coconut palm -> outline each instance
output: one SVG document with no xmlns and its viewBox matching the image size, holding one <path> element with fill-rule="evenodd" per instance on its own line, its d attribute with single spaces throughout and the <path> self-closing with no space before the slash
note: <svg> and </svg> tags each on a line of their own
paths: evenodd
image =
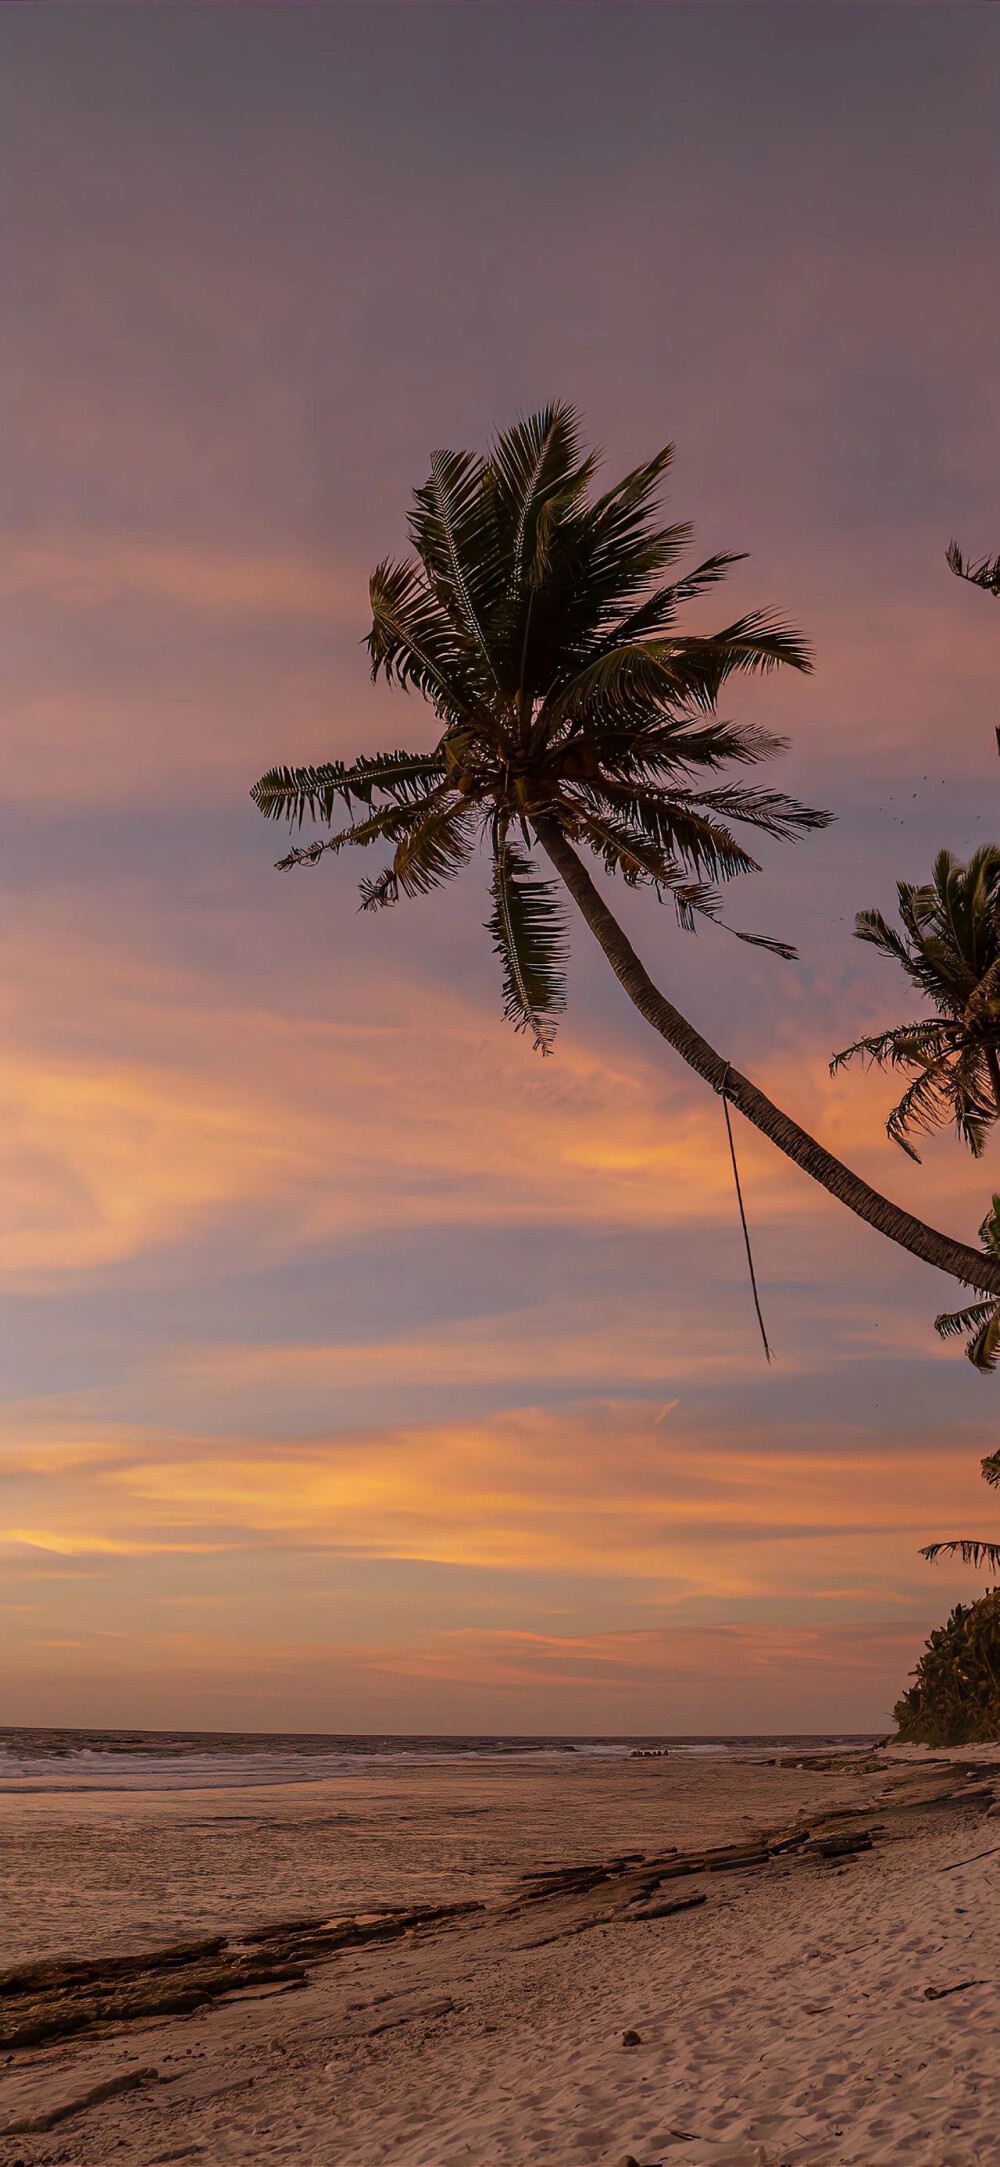
<svg viewBox="0 0 1000 2167">
<path fill-rule="evenodd" d="M 862 1039 L 834 1056 L 832 1073 L 858 1056 L 879 1067 L 908 1071 L 913 1078 L 887 1119 L 887 1133 L 914 1160 L 919 1156 L 908 1138 L 912 1131 L 929 1132 L 950 1122 L 975 1156 L 981 1156 L 989 1131 L 1000 1116 L 1000 848 L 983 845 L 965 866 L 946 851 L 939 852 L 930 884 L 898 883 L 900 933 L 876 910 L 859 912 L 855 935 L 901 966 L 917 990 L 929 999 L 935 1013 Z"/>
<path fill-rule="evenodd" d="M 281 867 L 309 864 L 352 845 L 388 844 L 392 861 L 361 885 L 362 907 L 373 909 L 427 892 L 462 871 L 479 841 L 490 849 L 492 908 L 489 930 L 502 964 L 504 1013 L 547 1052 L 564 1005 L 567 932 L 560 883 L 569 892 L 632 1002 L 683 1059 L 810 1175 L 880 1232 L 965 1282 L 1000 1296 L 1000 1262 L 931 1229 L 882 1197 L 829 1153 L 718 1053 L 655 986 L 587 870 L 581 850 L 625 882 L 673 899 L 682 925 L 720 915 L 720 886 L 757 865 L 738 830 L 788 839 L 826 824 L 827 814 L 732 775 L 775 756 L 782 742 L 763 731 L 719 718 L 718 697 L 732 677 L 811 665 L 801 636 L 763 611 L 750 612 L 711 634 L 679 631 L 681 605 L 714 589 L 735 558 L 719 554 L 680 574 L 676 568 L 691 539 L 688 525 L 661 525 L 655 502 L 672 454 L 668 447 L 599 496 L 590 490 L 598 461 L 582 451 L 576 415 L 557 404 L 506 431 L 484 458 L 456 451 L 433 454 L 429 480 L 415 491 L 409 526 L 416 561 L 383 561 L 372 574 L 369 649 L 373 677 L 425 695 L 437 719 L 430 749 L 269 771 L 252 793 L 263 814 L 300 823 L 307 814 L 331 827 L 342 803 L 347 824 L 286 854 Z M 540 873 L 532 846 L 545 855 L 558 880 Z M 739 934 L 787 955 L 786 942 Z"/>
</svg>

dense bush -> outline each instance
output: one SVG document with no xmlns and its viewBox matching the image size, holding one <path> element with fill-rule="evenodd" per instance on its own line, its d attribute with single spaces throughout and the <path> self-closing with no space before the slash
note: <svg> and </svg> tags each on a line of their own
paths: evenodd
<svg viewBox="0 0 1000 2167">
<path fill-rule="evenodd" d="M 1000 1586 L 971 1605 L 956 1605 L 945 1625 L 932 1631 L 915 1672 L 913 1683 L 893 1709 L 900 1742 L 945 1746 L 1000 1741 Z"/>
</svg>

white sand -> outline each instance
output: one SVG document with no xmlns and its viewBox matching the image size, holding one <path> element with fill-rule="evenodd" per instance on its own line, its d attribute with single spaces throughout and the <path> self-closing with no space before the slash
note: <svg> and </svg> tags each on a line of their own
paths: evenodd
<svg viewBox="0 0 1000 2167">
<path fill-rule="evenodd" d="M 581 2167 L 591 2162 L 683 2160 L 695 2167 L 814 2162 L 816 2167 L 997 2167 L 1000 2145 L 1000 1819 L 927 1815 L 848 1865 L 774 1863 L 757 1874 L 712 1876 L 705 1908 L 655 1922 L 616 1921 L 541 1947 L 525 1946 L 544 1932 L 540 1916 L 462 1925 L 429 1942 L 356 1950 L 318 1969 L 307 1989 L 251 1998 L 187 2019 L 155 2020 L 72 2051 L 72 2042 L 20 2059 L 7 2096 L 50 2098 L 150 2065 L 161 2081 L 92 2107 L 48 2133 L 0 2142 L 0 2164 L 141 2167 L 177 2159 L 209 2167 L 493 2167 Z M 701 1789 L 700 1832 L 716 1842 L 745 1830 L 750 1791 L 753 1821 L 779 1821 L 801 1804 L 849 1797 L 866 1804 L 914 1772 L 900 1767 L 892 1777 L 830 1778 L 787 1771 L 700 1771 L 680 1787 Z M 587 1846 L 586 1784 L 573 1787 L 576 1825 L 563 1831 L 563 1857 L 598 1855 L 606 1847 L 608 1790 L 600 1792 L 598 1844 Z M 649 1771 L 619 1770 L 624 1819 L 656 1795 Z M 674 1801 L 679 1840 L 689 1839 L 697 1798 Z M 972 1979 L 983 1983 L 937 2000 L 924 1995 Z M 640 2033 L 640 2045 L 622 2046 L 624 2028 Z"/>
</svg>

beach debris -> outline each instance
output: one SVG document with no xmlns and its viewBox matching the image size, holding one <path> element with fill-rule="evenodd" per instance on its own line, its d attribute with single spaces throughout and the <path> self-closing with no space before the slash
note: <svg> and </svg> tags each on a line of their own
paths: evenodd
<svg viewBox="0 0 1000 2167">
<path fill-rule="evenodd" d="M 838 1834 L 810 1839 L 804 1846 L 806 1855 L 817 1855 L 828 1859 L 848 1857 L 863 1851 L 869 1851 L 873 1848 L 871 1832 L 862 1831 L 854 1834 Z"/>
<path fill-rule="evenodd" d="M 997 1855 L 1000 1850 L 1000 1845 L 977 1854 L 972 1855 L 972 1857 L 951 1862 L 939 1870 L 943 1872 L 949 1872 L 957 1870 L 966 1865 L 979 1862 L 983 1858 Z"/>
<path fill-rule="evenodd" d="M 158 2080 L 159 2073 L 156 2068 L 149 2067 L 120 2074 L 93 2085 L 83 2092 L 60 2092 L 45 2105 L 40 2102 L 31 2109 L 0 2124 L 0 2137 L 44 2132 L 73 2115 L 125 2092 L 134 2090 Z"/>
<path fill-rule="evenodd" d="M 635 2029 L 627 2029 L 622 2032 L 622 2045 L 626 2048 L 633 2048 L 643 2043 L 640 2035 Z"/>
<path fill-rule="evenodd" d="M 45 1961 L 0 1973 L 0 2049 L 25 2048 L 101 2026 L 166 2015 L 185 2015 L 214 2002 L 222 2002 L 250 1988 L 308 1984 L 307 1964 L 325 1960 L 343 1949 L 430 1931 L 486 1909 L 479 1901 L 439 1906 L 422 1905 L 394 1912 L 366 1913 L 333 1921 L 299 1919 L 265 1926 L 230 1941 L 223 1936 L 122 1957 Z"/>
<path fill-rule="evenodd" d="M 175 1972 L 140 1974 L 125 1985 L 94 1979 L 81 1988 L 67 1987 L 32 1997 L 11 1997 L 11 2004 L 0 2006 L 0 2048 L 8 2050 L 78 2033 L 95 2025 L 137 2020 L 153 2016 L 185 2014 L 228 1995 L 236 1988 L 282 1980 L 307 1981 L 303 1966 L 249 1960 L 237 1956 Z"/>
<path fill-rule="evenodd" d="M 0 1973 L 0 1997 L 81 1985 L 93 1981 L 124 1980 L 150 1970 L 169 1970 L 200 1962 L 221 1952 L 225 1945 L 225 1937 L 221 1935 L 168 1946 L 141 1954 L 89 1959 L 49 1959 L 15 1967 Z"/>
<path fill-rule="evenodd" d="M 670 1916 L 703 1905 L 707 1902 L 707 1894 L 703 1890 L 691 1894 L 657 1903 L 645 1905 L 641 1908 L 632 1907 L 627 1916 L 640 1920 L 652 1920 Z"/>
<path fill-rule="evenodd" d="M 927 1987 L 924 1991 L 924 1998 L 928 2000 L 938 2000 L 980 1985 L 987 1985 L 993 1982 L 980 1979 L 969 1979 L 944 1988 Z"/>
</svg>

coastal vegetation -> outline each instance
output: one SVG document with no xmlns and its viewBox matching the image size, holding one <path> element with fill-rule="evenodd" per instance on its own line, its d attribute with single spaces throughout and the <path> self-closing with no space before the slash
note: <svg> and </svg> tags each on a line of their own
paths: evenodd
<svg viewBox="0 0 1000 2167">
<path fill-rule="evenodd" d="M 1000 848 L 983 846 L 963 866 L 945 850 L 938 854 L 929 884 L 898 884 L 900 932 L 875 909 L 859 912 L 855 934 L 895 962 L 930 1005 L 930 1013 L 855 1043 L 833 1058 L 832 1072 L 858 1056 L 878 1066 L 906 1071 L 912 1078 L 887 1121 L 887 1133 L 912 1159 L 918 1157 L 909 1137 L 948 1125 L 976 1158 L 981 1156 L 1000 1109 Z M 940 1747 L 1000 1738 L 1000 1589 L 969 1606 L 957 1605 L 946 1624 L 932 1633 L 910 1687 L 894 1709 L 901 1741 Z M 965 1335 L 967 1357 L 981 1374 L 993 1373 L 1000 1361 L 1000 1302 L 989 1298 L 937 1316 L 934 1327 L 942 1339 Z M 931 1542 L 920 1553 L 930 1561 L 949 1554 L 977 1570 L 1000 1571 L 1000 1542 L 969 1536 Z M 1000 1195 L 995 1194 L 979 1231 L 984 1251 L 1000 1260 Z M 1000 1452 L 982 1460 L 986 1482 L 1000 1487 Z"/>
<path fill-rule="evenodd" d="M 956 1604 L 944 1626 L 932 1630 L 913 1676 L 914 1682 L 903 1694 L 893 1710 L 900 1742 L 940 1747 L 995 1741 L 1000 1735 L 1000 1588 L 995 1588 L 970 1605 Z"/>
</svg>

